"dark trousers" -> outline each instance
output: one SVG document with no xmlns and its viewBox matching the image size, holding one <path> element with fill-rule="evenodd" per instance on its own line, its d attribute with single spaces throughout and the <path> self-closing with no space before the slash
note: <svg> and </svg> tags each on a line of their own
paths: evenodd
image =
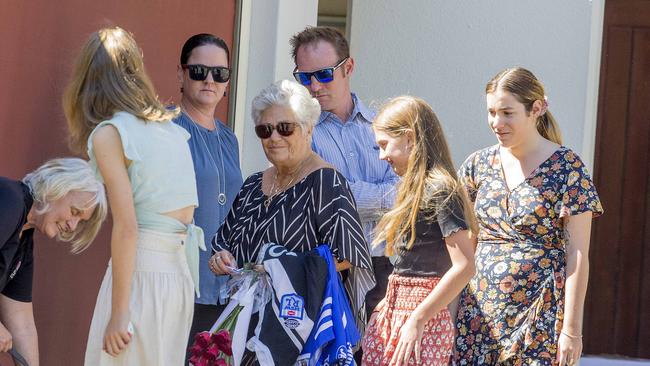
<svg viewBox="0 0 650 366">
<path fill-rule="evenodd" d="M 366 308 L 367 319 L 368 321 L 373 311 L 380 301 L 385 297 L 387 289 L 389 275 L 393 272 L 393 267 L 388 257 L 372 257 L 373 270 L 374 272 L 376 282 L 376 286 L 366 294 Z M 357 365 L 361 365 L 362 351 L 360 347 L 354 356 Z"/>
<path fill-rule="evenodd" d="M 373 270 L 375 275 L 376 282 L 376 286 L 366 294 L 366 307 L 367 319 L 369 319 L 373 311 L 378 304 L 385 297 L 387 289 L 389 275 L 393 272 L 393 266 L 387 257 L 372 257 Z"/>
<path fill-rule="evenodd" d="M 194 303 L 194 314 L 186 351 L 186 366 L 189 365 L 188 361 L 191 356 L 188 350 L 193 343 L 195 334 L 204 331 L 209 331 L 223 311 L 225 310 L 226 305 L 207 305 Z"/>
</svg>

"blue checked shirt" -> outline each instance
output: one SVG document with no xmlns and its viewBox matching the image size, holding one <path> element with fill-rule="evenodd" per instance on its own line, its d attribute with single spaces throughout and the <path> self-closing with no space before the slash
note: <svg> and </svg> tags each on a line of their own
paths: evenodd
<svg viewBox="0 0 650 366">
<path fill-rule="evenodd" d="M 378 221 L 385 212 L 392 207 L 395 197 L 395 187 L 399 179 L 387 162 L 379 159 L 379 148 L 375 141 L 374 135 L 371 124 L 376 114 L 367 107 L 352 93 L 354 108 L 348 120 L 344 123 L 333 113 L 323 111 L 313 133 L 312 149 L 325 160 L 336 167 L 349 182 L 360 215 L 365 237 L 369 245 L 373 238 L 373 231 Z M 385 245 L 370 248 L 371 256 L 384 256 Z"/>
</svg>

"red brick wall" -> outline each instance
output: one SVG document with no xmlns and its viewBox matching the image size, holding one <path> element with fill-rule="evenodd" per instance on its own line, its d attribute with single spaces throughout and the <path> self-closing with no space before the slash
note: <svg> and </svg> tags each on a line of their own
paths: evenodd
<svg viewBox="0 0 650 366">
<path fill-rule="evenodd" d="M 75 58 L 90 33 L 102 27 L 117 25 L 133 33 L 144 54 L 145 64 L 162 101 L 177 103 L 180 99 L 176 69 L 182 44 L 193 33 L 207 32 L 222 36 L 232 49 L 236 0 L 120 0 L 98 1 L 64 0 L 55 1 L 31 0 L 2 2 L 0 6 L 0 175 L 19 179 L 47 159 L 71 155 L 66 144 L 66 126 L 61 105 L 62 92 L 67 82 Z M 42 365 L 82 365 L 88 329 L 98 290 L 109 256 L 110 221 L 90 249 L 78 256 L 68 254 L 67 248 L 37 234 L 34 288 L 34 306 L 39 338 Z M 217 113 L 219 118 L 226 121 L 228 101 L 224 99 L 220 104 Z M 0 357 L 0 363 L 4 365 L 6 361 Z"/>
</svg>

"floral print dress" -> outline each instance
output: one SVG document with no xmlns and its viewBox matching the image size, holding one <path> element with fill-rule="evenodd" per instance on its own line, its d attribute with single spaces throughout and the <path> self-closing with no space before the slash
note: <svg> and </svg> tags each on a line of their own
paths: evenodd
<svg viewBox="0 0 650 366">
<path fill-rule="evenodd" d="M 566 275 L 566 241 L 563 225 L 563 217 L 591 211 L 594 217 L 600 215 L 603 211 L 598 195 L 582 161 L 572 150 L 562 146 L 541 164 L 520 184 L 510 191 L 507 186 L 500 160 L 499 147 L 495 145 L 472 154 L 462 166 L 459 173 L 474 204 L 475 212 L 479 222 L 478 246 L 476 252 L 476 274 L 462 293 L 457 320 L 458 335 L 456 341 L 457 365 L 552 365 L 556 356 L 557 339 L 562 328 L 564 305 L 564 287 Z"/>
</svg>

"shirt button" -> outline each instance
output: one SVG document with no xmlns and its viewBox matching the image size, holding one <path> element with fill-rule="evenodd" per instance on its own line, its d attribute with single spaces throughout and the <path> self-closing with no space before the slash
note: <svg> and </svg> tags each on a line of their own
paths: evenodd
<svg viewBox="0 0 650 366">
<path fill-rule="evenodd" d="M 350 157 L 354 157 L 355 154 L 352 152 L 350 152 L 349 155 Z"/>
</svg>

